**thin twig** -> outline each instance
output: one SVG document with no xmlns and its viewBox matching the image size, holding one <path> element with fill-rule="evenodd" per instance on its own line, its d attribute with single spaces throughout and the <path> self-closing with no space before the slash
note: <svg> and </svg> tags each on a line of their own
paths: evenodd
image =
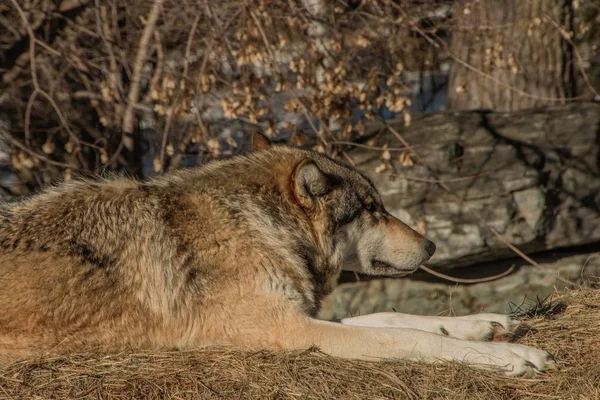
<svg viewBox="0 0 600 400">
<path fill-rule="evenodd" d="M 160 35 L 159 31 L 155 31 L 154 36 L 156 55 L 156 64 L 154 70 L 153 75 L 150 82 L 149 89 L 143 99 L 143 103 L 148 104 L 152 102 L 152 93 L 154 89 L 159 87 L 159 82 L 163 72 L 164 66 L 164 58 L 165 58 Z"/>
<path fill-rule="evenodd" d="M 132 79 L 127 98 L 127 106 L 124 115 L 122 128 L 124 136 L 123 142 L 125 147 L 130 151 L 134 151 L 134 139 L 128 135 L 132 134 L 134 130 L 135 114 L 135 110 L 134 106 L 138 101 L 141 85 L 141 77 L 143 70 L 154 29 L 158 20 L 161 8 L 165 0 L 154 0 L 145 25 L 142 35 L 140 39 L 132 73 Z"/>
<path fill-rule="evenodd" d="M 593 255 L 589 255 L 583 265 L 580 271 L 580 277 L 583 282 L 584 280 L 584 272 L 587 265 L 589 261 L 592 256 Z"/>
<path fill-rule="evenodd" d="M 181 89 L 181 85 L 177 85 L 178 93 L 170 108 L 167 108 L 167 118 L 165 123 L 165 127 L 163 131 L 160 152 L 160 172 L 165 171 L 164 162 L 164 157 L 166 149 L 169 129 L 172 122 L 173 115 L 178 104 L 183 94 L 181 92 L 185 89 Z M 200 18 L 200 16 L 196 16 L 189 33 L 186 45 L 184 57 L 183 75 L 180 82 L 186 83 L 188 73 L 189 62 L 193 40 Z"/>
<path fill-rule="evenodd" d="M 112 44 L 113 43 L 112 32 L 108 23 L 109 19 L 106 5 L 99 5 L 100 0 L 96 0 L 96 7 L 99 7 L 100 12 L 101 36 L 106 47 L 108 55 L 110 72 L 109 75 L 110 87 L 116 95 L 118 101 L 116 103 L 114 108 L 115 116 L 119 115 L 118 111 L 120 108 L 120 103 L 122 102 L 120 90 L 120 82 L 117 62 Z"/>
<path fill-rule="evenodd" d="M 69 168 L 73 170 L 79 170 L 78 166 L 75 166 L 53 160 L 43 155 L 37 153 L 15 139 L 8 133 L 3 132 L 2 135 L 7 140 L 13 145 L 19 148 L 34 157 L 51 165 L 52 165 L 64 168 Z"/>
<path fill-rule="evenodd" d="M 476 283 L 480 283 L 487 282 L 499 279 L 504 277 L 508 275 L 515 269 L 515 265 L 513 263 L 507 270 L 499 274 L 483 278 L 458 278 L 449 276 L 439 272 L 435 271 L 424 265 L 420 265 L 419 268 L 434 276 L 450 281 L 458 283 L 469 283 L 467 284 Z"/>
<path fill-rule="evenodd" d="M 194 36 L 200 19 L 200 15 L 197 15 L 193 22 L 192 26 L 189 33 L 187 42 L 186 44 L 184 60 L 183 79 L 185 80 L 187 77 L 189 64 L 189 60 L 191 55 L 191 49 L 193 41 Z"/>
<path fill-rule="evenodd" d="M 345 145 L 367 149 L 369 150 L 382 151 L 388 150 L 389 151 L 406 151 L 407 149 L 403 147 L 390 147 L 386 148 L 377 146 L 372 146 L 360 143 L 353 142 L 349 141 L 330 141 L 332 142 L 328 142 L 332 145 Z"/>
<path fill-rule="evenodd" d="M 19 5 L 16 0 L 10 0 L 13 5 L 19 14 L 29 37 L 30 68 L 32 80 L 34 87 L 34 91 L 29 99 L 34 98 L 39 94 L 43 96 L 47 100 L 54 110 L 59 118 L 63 126 L 77 147 L 79 147 L 79 140 L 70 128 L 68 123 L 60 110 L 58 106 L 50 95 L 40 87 L 37 74 L 35 52 L 36 38 L 33 30 L 23 10 Z M 29 121 L 25 121 L 25 132 L 26 138 L 30 134 L 29 129 Z"/>
<path fill-rule="evenodd" d="M 396 174 L 390 173 L 390 176 L 396 177 L 410 181 L 422 182 L 429 183 L 454 182 L 468 181 L 497 172 L 501 168 L 497 168 L 499 169 L 488 171 L 483 172 L 473 175 L 455 178 L 441 179 L 432 179 L 409 177 L 400 174 Z"/>
</svg>

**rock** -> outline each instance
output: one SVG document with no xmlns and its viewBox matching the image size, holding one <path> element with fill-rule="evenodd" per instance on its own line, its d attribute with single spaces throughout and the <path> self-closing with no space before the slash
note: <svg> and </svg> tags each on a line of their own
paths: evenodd
<svg viewBox="0 0 600 400">
<path fill-rule="evenodd" d="M 377 312 L 390 311 L 426 315 L 448 314 L 463 315 L 482 311 L 504 313 L 510 312 L 521 306 L 526 308 L 535 304 L 538 298 L 543 299 L 555 291 L 572 287 L 558 278 L 566 279 L 578 284 L 589 282 L 597 283 L 600 276 L 600 252 L 565 256 L 559 255 L 548 256 L 541 269 L 521 262 L 517 271 L 502 279 L 490 282 L 473 284 L 465 284 L 430 282 L 412 279 L 376 279 L 360 282 L 342 284 L 325 299 L 319 318 L 328 320 Z M 490 275 L 497 273 L 497 269 L 505 269 L 511 264 L 505 262 L 487 266 L 490 270 Z M 483 265 L 472 268 L 468 267 L 462 269 L 468 275 L 475 268 L 487 268 Z"/>
</svg>

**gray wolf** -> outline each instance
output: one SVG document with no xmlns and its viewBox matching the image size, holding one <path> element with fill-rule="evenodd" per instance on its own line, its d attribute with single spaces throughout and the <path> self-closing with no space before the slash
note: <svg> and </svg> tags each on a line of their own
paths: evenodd
<svg viewBox="0 0 600 400">
<path fill-rule="evenodd" d="M 332 356 L 371 360 L 394 358 L 425 361 L 454 360 L 486 368 L 498 368 L 511 375 L 532 375 L 556 366 L 551 356 L 544 351 L 516 344 L 489 340 L 511 330 L 515 322 L 503 315 L 487 314 L 453 318 L 414 316 L 395 313 L 379 313 L 332 322 L 315 319 L 323 297 L 332 291 L 343 268 L 373 275 L 399 276 L 411 273 L 434 254 L 434 244 L 387 212 L 374 185 L 356 170 L 315 152 L 270 143 L 263 135 L 253 136 L 254 150 L 246 154 L 171 173 L 142 182 L 124 178 L 70 181 L 25 199 L 0 205 L 0 360 L 6 362 L 22 357 L 95 348 L 188 348 L 216 344 L 254 348 L 299 349 L 315 346 Z"/>
</svg>

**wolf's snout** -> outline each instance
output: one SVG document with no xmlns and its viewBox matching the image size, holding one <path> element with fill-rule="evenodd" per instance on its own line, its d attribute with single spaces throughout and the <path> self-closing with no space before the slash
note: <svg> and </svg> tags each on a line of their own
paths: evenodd
<svg viewBox="0 0 600 400">
<path fill-rule="evenodd" d="M 430 257 L 433 256 L 436 250 L 436 246 L 435 243 L 427 239 L 424 247 L 426 251 L 429 255 Z"/>
</svg>

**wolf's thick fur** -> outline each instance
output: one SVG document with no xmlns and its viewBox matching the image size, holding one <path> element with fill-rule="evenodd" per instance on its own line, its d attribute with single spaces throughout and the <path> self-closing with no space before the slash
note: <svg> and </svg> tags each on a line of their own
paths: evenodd
<svg viewBox="0 0 600 400">
<path fill-rule="evenodd" d="M 513 374 L 540 372 L 554 364 L 546 352 L 514 344 L 467 341 L 492 339 L 494 332 L 510 331 L 512 323 L 508 317 L 491 314 L 458 318 L 423 317 L 384 313 L 346 319 L 338 323 L 314 320 L 322 299 L 334 288 L 342 267 L 376 275 L 400 275 L 412 272 L 435 251 L 435 245 L 386 212 L 374 185 L 358 172 L 317 153 L 281 146 L 272 146 L 264 136 L 254 136 L 254 152 L 142 182 L 124 178 L 64 183 L 27 199 L 0 205 L 0 361 L 53 352 L 91 348 L 146 347 L 187 347 L 220 344 L 289 349 L 317 346 L 335 356 L 370 359 L 399 358 L 427 360 L 457 360 L 501 367 Z"/>
</svg>

